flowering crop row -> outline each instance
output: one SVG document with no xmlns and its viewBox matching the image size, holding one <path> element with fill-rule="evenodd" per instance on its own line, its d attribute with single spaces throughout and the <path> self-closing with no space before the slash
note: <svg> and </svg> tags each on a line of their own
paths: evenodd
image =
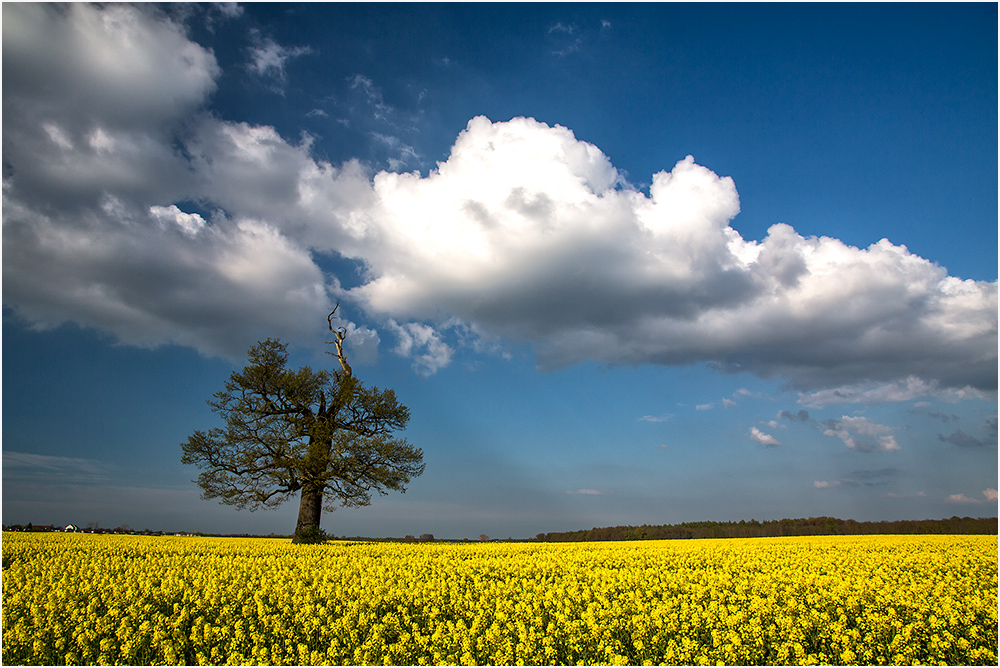
<svg viewBox="0 0 1000 668">
<path fill-rule="evenodd" d="M 997 536 L 881 536 L 588 543 L 452 544 L 334 543 L 302 547 L 279 540 L 49 534 L 5 534 L 3 538 L 2 661 L 6 664 L 826 664 L 997 664 Z"/>
</svg>

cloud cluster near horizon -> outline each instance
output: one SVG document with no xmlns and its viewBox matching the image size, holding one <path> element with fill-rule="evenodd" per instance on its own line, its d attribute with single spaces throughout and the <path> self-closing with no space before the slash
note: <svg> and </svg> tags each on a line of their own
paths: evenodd
<svg viewBox="0 0 1000 668">
<path fill-rule="evenodd" d="M 271 127 L 218 118 L 205 110 L 221 71 L 212 52 L 191 41 L 182 26 L 155 8 L 120 5 L 92 6 L 4 5 L 4 302 L 38 327 L 73 321 L 114 333 L 122 342 L 149 346 L 174 342 L 208 354 L 237 357 L 254 341 L 268 335 L 313 343 L 318 315 L 340 298 L 396 339 L 395 353 L 411 357 L 419 373 L 432 374 L 450 363 L 457 344 L 493 349 L 497 340 L 532 344 L 541 367 L 554 370 L 589 359 L 610 365 L 711 363 L 721 370 L 781 378 L 801 391 L 803 405 L 910 400 L 924 396 L 981 397 L 997 388 L 997 283 L 952 278 L 944 269 L 884 239 L 864 249 L 827 237 L 802 237 L 789 224 L 774 224 L 762 241 L 745 240 L 730 224 L 741 208 L 734 182 L 687 158 L 654 175 L 647 194 L 629 184 L 597 147 L 576 138 L 572 130 L 521 117 L 498 123 L 478 116 L 459 134 L 448 158 L 426 174 L 373 171 L 356 160 L 336 166 L 314 158 L 308 135 L 290 142 Z M 353 258 L 365 268 L 362 284 L 348 288 L 318 267 L 324 253 Z M 273 75 L 291 52 L 260 34 L 250 66 Z M 863 435 L 892 450 L 892 438 L 858 422 L 830 428 L 850 447 Z M 371 352 L 380 334 L 351 323 Z"/>
<path fill-rule="evenodd" d="M 998 498 L 998 491 L 994 488 L 989 488 L 981 491 L 984 499 L 980 499 L 967 496 L 963 493 L 951 494 L 944 500 L 948 503 L 965 504 L 980 504 L 984 503 L 997 502 Z"/>
</svg>

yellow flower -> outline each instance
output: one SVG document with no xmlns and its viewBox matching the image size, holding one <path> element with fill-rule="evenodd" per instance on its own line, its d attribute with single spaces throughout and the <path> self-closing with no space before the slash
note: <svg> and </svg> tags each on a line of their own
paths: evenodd
<svg viewBox="0 0 1000 668">
<path fill-rule="evenodd" d="M 3 542 L 3 655 L 6 663 L 135 663 L 468 664 L 721 664 L 908 663 L 996 664 L 997 639 L 996 536 L 876 536 L 571 544 L 329 544 L 305 551 L 281 541 L 232 539 L 34 534 L 5 534 Z"/>
</svg>

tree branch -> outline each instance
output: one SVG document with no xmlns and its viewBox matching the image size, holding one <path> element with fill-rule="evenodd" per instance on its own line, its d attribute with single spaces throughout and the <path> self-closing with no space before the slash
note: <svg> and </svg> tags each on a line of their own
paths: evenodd
<svg viewBox="0 0 1000 668">
<path fill-rule="evenodd" d="M 335 345 L 337 353 L 327 353 L 337 357 L 347 377 L 351 378 L 353 374 L 351 368 L 347 362 L 343 352 L 343 342 L 346 336 L 347 328 L 342 326 L 335 329 L 333 323 L 336 312 L 339 307 L 340 302 L 338 301 L 333 310 L 328 316 L 328 326 L 330 331 L 334 334 L 335 340 L 326 342 Z"/>
</svg>

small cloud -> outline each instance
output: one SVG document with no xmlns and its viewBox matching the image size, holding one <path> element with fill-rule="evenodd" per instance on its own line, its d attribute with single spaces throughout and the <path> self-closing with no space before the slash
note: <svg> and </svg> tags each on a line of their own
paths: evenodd
<svg viewBox="0 0 1000 668">
<path fill-rule="evenodd" d="M 571 35 L 577 31 L 577 27 L 575 24 L 571 24 L 567 25 L 560 22 L 558 22 L 549 28 L 548 32 L 549 34 L 556 33 L 563 33 Z"/>
<path fill-rule="evenodd" d="M 737 405 L 737 402 L 727 398 L 724 398 L 722 401 L 724 407 L 726 408 L 733 407 Z"/>
<path fill-rule="evenodd" d="M 983 501 L 969 497 L 962 493 L 949 495 L 944 502 L 958 504 L 981 504 Z"/>
<path fill-rule="evenodd" d="M 777 418 L 787 420 L 791 422 L 797 422 L 808 423 L 814 421 L 806 410 L 799 410 L 796 414 L 786 410 L 781 410 L 778 414 Z"/>
<path fill-rule="evenodd" d="M 397 156 L 388 158 L 389 167 L 393 171 L 398 172 L 407 165 L 420 162 L 420 156 L 413 147 L 404 143 L 397 137 L 376 132 L 371 132 L 370 136 L 375 140 L 394 152 Z"/>
<path fill-rule="evenodd" d="M 321 117 L 325 118 L 329 117 L 328 113 L 320 109 L 316 108 L 317 109 L 313 109 L 306 114 L 306 116 L 311 118 L 316 117 Z"/>
<path fill-rule="evenodd" d="M 165 227 L 169 227 L 174 226 L 184 233 L 187 237 L 195 237 L 206 226 L 206 222 L 198 213 L 187 213 L 182 211 L 175 204 L 168 207 L 154 206 L 149 207 L 149 212 L 158 223 Z"/>
<path fill-rule="evenodd" d="M 352 89 L 358 88 L 362 88 L 369 99 L 373 101 L 382 101 L 381 93 L 377 88 L 372 79 L 361 74 L 356 74 L 348 79 Z"/>
<path fill-rule="evenodd" d="M 667 444 L 660 444 L 659 447 L 659 449 L 664 450 L 669 449 L 669 445 Z"/>
<path fill-rule="evenodd" d="M 312 53 L 311 47 L 286 47 L 279 44 L 269 37 L 262 38 L 258 30 L 252 30 L 250 36 L 253 43 L 249 50 L 250 58 L 248 69 L 252 72 L 262 77 L 269 78 L 277 83 L 279 88 L 283 85 L 286 79 L 286 64 L 289 59 Z"/>
<path fill-rule="evenodd" d="M 755 427 L 751 427 L 750 434 L 750 438 L 756 442 L 768 447 L 774 447 L 782 444 L 773 436 L 763 432 Z"/>
<path fill-rule="evenodd" d="M 945 500 L 947 503 L 964 504 L 980 504 L 988 502 L 995 502 L 998 498 L 998 491 L 994 488 L 987 488 L 981 492 L 985 500 L 974 498 L 967 496 L 963 493 L 949 495 Z"/>
<path fill-rule="evenodd" d="M 72 141 L 59 125 L 47 122 L 42 124 L 42 128 L 48 136 L 49 140 L 60 148 L 67 151 L 72 150 L 74 146 Z"/>
<path fill-rule="evenodd" d="M 592 496 L 605 495 L 609 493 L 609 492 L 603 490 L 589 489 L 579 489 L 577 490 L 567 490 L 565 493 L 569 495 L 577 495 Z"/>
<path fill-rule="evenodd" d="M 830 481 L 814 481 L 814 487 L 818 489 L 854 488 L 862 486 L 861 482 L 848 478 Z"/>
<path fill-rule="evenodd" d="M 444 325 L 456 333 L 461 347 L 469 348 L 479 354 L 487 355 L 507 360 L 513 359 L 513 355 L 504 346 L 501 340 L 497 337 L 484 331 L 474 324 L 469 324 L 453 317 Z"/>
<path fill-rule="evenodd" d="M 913 494 L 887 493 L 883 497 L 892 498 L 900 498 L 900 499 L 925 497 L 926 493 L 923 491 Z"/>
<path fill-rule="evenodd" d="M 991 445 L 996 446 L 996 439 L 991 443 L 985 440 L 976 438 L 966 433 L 963 430 L 959 429 L 948 435 L 939 434 L 938 437 L 941 442 L 949 443 L 960 447 L 973 448 L 982 448 Z"/>
<path fill-rule="evenodd" d="M 992 416 L 983 425 L 981 429 L 985 433 L 981 439 L 968 434 L 959 429 L 949 435 L 945 435 L 939 434 L 940 441 L 967 448 L 974 448 L 997 447 L 998 439 L 998 433 L 997 416 Z"/>
<path fill-rule="evenodd" d="M 773 401 L 773 398 L 763 393 L 754 392 L 744 387 L 733 393 L 733 398 L 740 398 L 740 397 L 757 399 L 762 400 L 769 400 Z"/>
<path fill-rule="evenodd" d="M 808 393 L 800 393 L 798 403 L 814 408 L 820 408 L 832 405 L 856 403 L 866 405 L 871 405 L 912 401 L 930 396 L 951 402 L 985 398 L 984 393 L 971 387 L 959 388 L 943 388 L 935 381 L 929 382 L 915 376 L 910 376 L 905 379 L 892 383 L 878 385 L 862 384 L 845 386 Z"/>
<path fill-rule="evenodd" d="M 414 357 L 413 368 L 419 375 L 430 376 L 449 364 L 454 351 L 449 345 L 444 342 L 440 334 L 433 327 L 416 322 L 412 322 L 401 325 L 394 320 L 389 320 L 389 326 L 397 336 L 399 340 L 394 352 L 403 357 Z"/>
<path fill-rule="evenodd" d="M 612 28 L 612 24 L 609 20 L 605 19 L 601 19 L 601 29 L 602 33 L 607 31 L 611 29 Z"/>
<path fill-rule="evenodd" d="M 883 486 L 888 483 L 888 479 L 893 477 L 900 473 L 898 469 L 888 467 L 871 470 L 858 470 L 854 471 L 847 477 L 838 480 L 826 481 L 814 481 L 814 487 L 818 489 L 872 487 Z"/>
<path fill-rule="evenodd" d="M 920 411 L 914 410 L 910 411 L 907 411 L 913 414 L 924 414 L 935 419 L 941 420 L 942 422 L 947 423 L 955 421 L 956 422 L 960 420 L 959 416 L 952 414 L 948 414 L 936 411 L 929 411 L 921 413 Z"/>
<path fill-rule="evenodd" d="M 381 90 L 372 79 L 361 74 L 357 74 L 348 78 L 351 89 L 360 89 L 364 94 L 376 120 L 381 121 L 393 126 L 397 125 L 390 120 L 398 116 L 396 108 L 386 103 Z"/>
<path fill-rule="evenodd" d="M 236 19 L 243 15 L 244 10 L 242 6 L 234 2 L 226 2 L 224 3 L 215 3 L 207 6 L 207 10 L 204 14 L 204 22 L 205 28 L 214 33 L 218 24 L 228 21 Z M 175 7 L 179 12 L 182 19 L 188 14 L 188 10 L 181 8 L 180 2 Z"/>
<path fill-rule="evenodd" d="M 377 332 L 364 326 L 359 326 L 352 322 L 347 322 L 346 326 L 347 330 L 345 340 L 346 346 L 353 361 L 361 365 L 372 365 L 376 363 L 378 358 L 378 349 L 380 338 Z"/>
<path fill-rule="evenodd" d="M 552 53 L 559 56 L 566 56 L 581 49 L 583 42 L 583 38 L 576 24 L 566 24 L 559 22 L 549 28 L 547 33 L 554 42 L 562 43 L 561 48 L 556 49 Z"/>
<path fill-rule="evenodd" d="M 710 410 L 714 407 L 714 403 L 708 403 L 704 404 L 700 404 L 695 406 L 695 409 L 699 411 Z"/>
<path fill-rule="evenodd" d="M 671 414 L 667 414 L 657 415 L 646 415 L 639 418 L 639 421 L 644 421 L 654 423 L 658 423 L 665 422 L 673 418 L 675 414 Z"/>
<path fill-rule="evenodd" d="M 885 452 L 896 451 L 901 449 L 891 432 L 892 428 L 888 426 L 873 422 L 866 417 L 843 416 L 843 417 L 823 422 L 825 426 L 824 435 L 841 439 L 848 448 L 863 452 L 870 452 L 877 449 Z M 876 443 L 861 438 L 875 439 Z"/>
<path fill-rule="evenodd" d="M 236 2 L 222 2 L 214 5 L 214 7 L 223 17 L 231 19 L 241 17 L 245 9 Z"/>
</svg>

